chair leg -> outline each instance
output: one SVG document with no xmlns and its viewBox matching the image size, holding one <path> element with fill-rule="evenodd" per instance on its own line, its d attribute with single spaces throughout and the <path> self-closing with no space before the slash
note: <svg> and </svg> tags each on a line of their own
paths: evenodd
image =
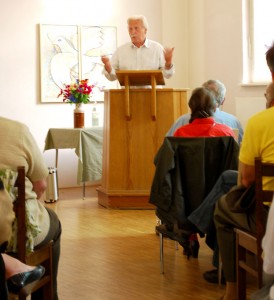
<svg viewBox="0 0 274 300">
<path fill-rule="evenodd" d="M 159 234 L 160 246 L 160 262 L 161 274 L 165 273 L 164 272 L 164 264 L 163 249 L 163 236 L 160 232 Z"/>
<path fill-rule="evenodd" d="M 27 298 L 28 297 L 21 294 L 18 296 L 18 299 L 21 300 L 26 300 Z"/>
<path fill-rule="evenodd" d="M 32 294 L 31 296 L 31 300 L 51 300 L 53 299 L 51 283 L 48 283 L 48 284 L 44 286 L 40 289 Z"/>
<path fill-rule="evenodd" d="M 221 256 L 219 251 L 219 257 L 218 272 L 218 284 L 220 288 L 222 284 L 222 261 Z"/>
<path fill-rule="evenodd" d="M 236 269 L 237 277 L 237 298 L 238 300 L 242 300 L 246 299 L 246 271 L 240 266 L 240 262 L 242 261 L 246 261 L 246 251 L 239 245 L 238 244 L 237 251 L 237 262 L 236 266 L 237 270 Z"/>
</svg>

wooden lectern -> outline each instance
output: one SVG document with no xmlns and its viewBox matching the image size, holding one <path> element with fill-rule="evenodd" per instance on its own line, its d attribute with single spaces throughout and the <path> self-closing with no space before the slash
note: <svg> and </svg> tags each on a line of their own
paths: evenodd
<svg viewBox="0 0 274 300">
<path fill-rule="evenodd" d="M 153 162 L 155 155 L 162 143 L 166 133 L 177 118 L 181 115 L 188 112 L 187 97 L 187 93 L 188 89 L 176 89 L 158 88 L 155 86 L 165 83 L 161 71 L 130 71 L 117 71 L 117 76 L 121 86 L 125 85 L 125 89 L 111 89 L 105 91 L 104 104 L 103 152 L 102 171 L 102 185 L 97 189 L 98 193 L 98 203 L 108 208 L 153 208 L 155 207 L 148 203 L 151 185 L 155 169 Z M 149 88 L 143 88 L 144 85 L 152 86 Z M 133 85 L 141 88 L 130 88 Z"/>
<path fill-rule="evenodd" d="M 164 80 L 162 71 L 158 70 L 143 70 L 139 71 L 133 70 L 127 70 L 125 71 L 116 71 L 117 78 L 121 86 L 125 86 L 125 100 L 126 114 L 126 118 L 130 119 L 131 117 L 130 107 L 129 94 L 130 86 L 147 86 L 151 85 L 151 105 L 152 119 L 156 120 L 156 85 L 166 85 Z"/>
</svg>

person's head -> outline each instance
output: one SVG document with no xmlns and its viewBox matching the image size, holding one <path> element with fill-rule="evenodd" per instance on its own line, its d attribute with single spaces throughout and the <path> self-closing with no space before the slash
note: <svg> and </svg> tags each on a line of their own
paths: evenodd
<svg viewBox="0 0 274 300">
<path fill-rule="evenodd" d="M 127 21 L 128 26 L 128 30 L 132 43 L 137 47 L 139 47 L 144 44 L 148 27 L 148 23 L 146 17 L 142 15 L 135 15 L 130 17 L 129 17 Z"/>
<path fill-rule="evenodd" d="M 213 116 L 214 113 L 216 109 L 216 98 L 213 92 L 210 90 L 204 87 L 200 87 L 195 89 L 194 89 L 192 93 L 188 103 L 189 107 L 191 110 L 191 115 L 189 123 L 191 123 L 194 119 L 201 118 L 207 118 Z"/>
<path fill-rule="evenodd" d="M 204 83 L 203 82 L 203 87 L 204 87 L 213 91 L 215 95 L 217 104 L 217 108 L 218 107 L 222 106 L 225 100 L 226 90 L 226 88 L 224 84 L 218 80 L 209 80 Z"/>
<path fill-rule="evenodd" d="M 266 108 L 270 108 L 270 107 L 274 106 L 274 82 L 271 82 L 266 88 L 265 94 L 266 102 Z"/>
<path fill-rule="evenodd" d="M 266 55 L 266 61 L 271 73 L 272 73 L 272 79 L 274 79 L 273 77 L 274 73 L 274 42 L 273 45 L 267 50 Z"/>
</svg>

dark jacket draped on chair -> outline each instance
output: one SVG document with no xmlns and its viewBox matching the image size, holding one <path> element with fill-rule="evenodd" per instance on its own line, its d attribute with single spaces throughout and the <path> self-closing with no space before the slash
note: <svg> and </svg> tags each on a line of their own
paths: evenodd
<svg viewBox="0 0 274 300">
<path fill-rule="evenodd" d="M 155 157 L 154 163 L 156 167 L 155 173 L 151 188 L 150 198 L 149 202 L 156 206 L 156 215 L 160 218 L 163 223 L 170 223 L 183 222 L 189 214 L 199 206 L 208 194 L 223 171 L 230 169 L 234 170 L 238 170 L 238 157 L 239 147 L 233 137 L 209 137 L 203 138 L 199 137 L 191 138 L 166 137 L 163 143 Z"/>
</svg>

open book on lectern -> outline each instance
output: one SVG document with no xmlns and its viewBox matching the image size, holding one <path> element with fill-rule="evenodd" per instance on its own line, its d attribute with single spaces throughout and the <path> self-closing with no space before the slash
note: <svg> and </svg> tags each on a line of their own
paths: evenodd
<svg viewBox="0 0 274 300">
<path fill-rule="evenodd" d="M 165 85 L 163 74 L 161 70 L 117 70 L 116 72 L 117 78 L 121 86 L 146 86 L 150 85 L 155 87 L 157 85 Z"/>
</svg>

